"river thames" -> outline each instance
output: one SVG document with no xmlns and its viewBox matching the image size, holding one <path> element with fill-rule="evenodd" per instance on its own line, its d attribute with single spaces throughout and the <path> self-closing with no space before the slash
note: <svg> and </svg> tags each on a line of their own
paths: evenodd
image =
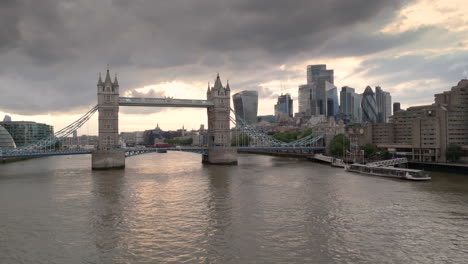
<svg viewBox="0 0 468 264">
<path fill-rule="evenodd" d="M 415 182 L 359 175 L 302 159 L 241 154 L 238 166 L 211 166 L 201 164 L 201 155 L 188 153 L 170 152 L 166 154 L 148 154 L 126 159 L 126 170 L 106 171 L 91 171 L 90 156 L 49 157 L 0 165 L 0 263 L 466 263 L 468 256 L 468 175 L 433 173 L 431 182 Z"/>
</svg>

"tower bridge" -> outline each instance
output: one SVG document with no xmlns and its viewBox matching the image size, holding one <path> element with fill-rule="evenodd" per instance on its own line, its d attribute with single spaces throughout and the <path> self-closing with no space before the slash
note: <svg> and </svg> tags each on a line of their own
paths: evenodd
<svg viewBox="0 0 468 264">
<path fill-rule="evenodd" d="M 118 118 L 120 106 L 159 107 L 173 107 L 206 108 L 208 119 L 208 143 L 206 148 L 169 148 L 165 150 L 174 151 L 183 151 L 202 154 L 202 162 L 213 164 L 237 164 L 237 150 L 255 152 L 280 152 L 308 154 L 312 154 L 318 151 L 323 151 L 325 147 L 317 145 L 324 141 L 325 134 L 317 135 L 310 135 L 288 143 L 277 140 L 257 130 L 248 124 L 240 117 L 232 118 L 231 114 L 236 115 L 230 104 L 231 100 L 229 83 L 223 86 L 218 74 L 213 87 L 208 86 L 206 94 L 206 100 L 193 99 L 119 97 L 119 84 L 116 75 L 112 82 L 108 69 L 103 82 L 100 74 L 97 84 L 97 98 L 98 104 L 77 120 L 62 129 L 47 137 L 27 145 L 14 149 L 0 150 L 0 159 L 14 158 L 88 154 L 92 154 L 92 169 L 98 169 L 125 168 L 125 158 L 158 151 L 158 149 L 121 149 L 119 145 L 119 137 Z M 98 145 L 96 150 L 55 150 L 55 145 L 70 136 L 86 123 L 98 111 Z M 230 147 L 230 125 L 231 121 L 244 134 L 248 136 L 256 142 L 253 146 L 241 147 Z"/>
<path fill-rule="evenodd" d="M 113 82 L 107 69 L 105 80 L 103 82 L 100 75 L 97 85 L 99 131 L 98 142 L 98 149 L 92 153 L 92 169 L 98 169 L 119 168 L 125 166 L 125 151 L 118 149 L 118 140 L 119 136 L 118 123 L 119 106 L 171 107 L 186 107 L 207 108 L 208 122 L 208 136 L 209 134 L 207 155 L 203 155 L 203 162 L 215 164 L 237 164 L 237 150 L 230 146 L 229 138 L 230 128 L 230 88 L 228 82 L 224 88 L 218 74 L 213 87 L 208 86 L 207 94 L 207 100 L 196 100 L 165 98 L 141 98 L 119 97 L 119 84 L 116 75 Z"/>
</svg>

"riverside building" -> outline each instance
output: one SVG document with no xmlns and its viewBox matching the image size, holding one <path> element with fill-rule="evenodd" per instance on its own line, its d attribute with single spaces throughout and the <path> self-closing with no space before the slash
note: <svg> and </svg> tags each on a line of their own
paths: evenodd
<svg viewBox="0 0 468 264">
<path fill-rule="evenodd" d="M 391 152 L 395 153 L 399 156 L 404 156 L 412 160 L 423 162 L 447 162 L 446 151 L 450 145 L 457 145 L 461 147 L 464 152 L 461 162 L 468 162 L 468 80 L 461 80 L 457 85 L 451 88 L 451 90 L 439 94 L 435 94 L 435 102 L 429 105 L 410 107 L 406 110 L 395 111 L 389 123 L 369 124 L 363 127 L 361 144 L 372 143 L 381 148 L 386 148 Z"/>
<path fill-rule="evenodd" d="M 5 122 L 0 122 L 0 126 L 2 126 L 6 129 L 13 139 L 17 147 L 25 146 L 32 143 L 49 136 L 53 134 L 53 127 L 47 124 L 39 123 L 28 121 L 3 121 Z"/>
<path fill-rule="evenodd" d="M 0 124 L 0 150 L 5 149 L 11 149 L 16 148 L 16 145 L 12 137 L 8 131 L 2 126 Z"/>
</svg>

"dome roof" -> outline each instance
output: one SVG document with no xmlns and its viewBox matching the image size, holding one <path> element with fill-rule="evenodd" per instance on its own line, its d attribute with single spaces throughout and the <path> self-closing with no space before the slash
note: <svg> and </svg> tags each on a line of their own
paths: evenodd
<svg viewBox="0 0 468 264">
<path fill-rule="evenodd" d="M 368 85 L 365 89 L 365 90 L 363 94 L 364 96 L 369 95 L 374 95 L 374 93 L 371 87 L 369 86 Z"/>
<path fill-rule="evenodd" d="M 16 145 L 13 139 L 10 134 L 4 127 L 0 125 L 0 149 L 11 148 L 16 148 Z"/>
</svg>

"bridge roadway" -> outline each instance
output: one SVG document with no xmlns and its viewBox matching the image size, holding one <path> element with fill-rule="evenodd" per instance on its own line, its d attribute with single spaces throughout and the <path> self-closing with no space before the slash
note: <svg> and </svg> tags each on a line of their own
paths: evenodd
<svg viewBox="0 0 468 264">
<path fill-rule="evenodd" d="M 133 106 L 156 107 L 179 107 L 202 108 L 207 108 L 215 105 L 212 101 L 205 100 L 191 99 L 183 99 L 161 98 L 137 98 L 123 97 L 119 97 L 119 106 Z"/>
<path fill-rule="evenodd" d="M 51 151 L 45 150 L 25 151 L 21 151 L 3 152 L 5 153 L 0 152 L 0 159 L 15 158 L 30 158 L 39 157 L 54 156 L 71 155 L 75 155 L 90 154 L 93 152 L 90 150 L 78 149 L 76 150 L 57 150 Z"/>
<path fill-rule="evenodd" d="M 20 151 L 0 152 L 0 159 L 17 158 L 28 158 L 52 156 L 73 155 L 91 154 L 93 150 L 78 149 L 74 150 L 58 150 L 50 151 L 46 150 L 24 151 Z M 284 153 L 307 154 L 312 154 L 316 151 L 321 151 L 325 149 L 324 147 L 306 147 L 280 146 L 274 147 L 237 147 L 238 152 L 263 153 Z M 128 157 L 150 153 L 165 151 L 178 151 L 195 153 L 205 155 L 207 154 L 207 147 L 177 147 L 173 148 L 131 148 L 125 149 L 125 156 Z"/>
<path fill-rule="evenodd" d="M 207 155 L 208 149 L 207 147 L 172 147 L 170 148 L 131 148 L 125 149 L 125 156 L 128 157 L 150 153 L 165 151 L 179 151 L 195 153 L 205 155 Z"/>
</svg>

